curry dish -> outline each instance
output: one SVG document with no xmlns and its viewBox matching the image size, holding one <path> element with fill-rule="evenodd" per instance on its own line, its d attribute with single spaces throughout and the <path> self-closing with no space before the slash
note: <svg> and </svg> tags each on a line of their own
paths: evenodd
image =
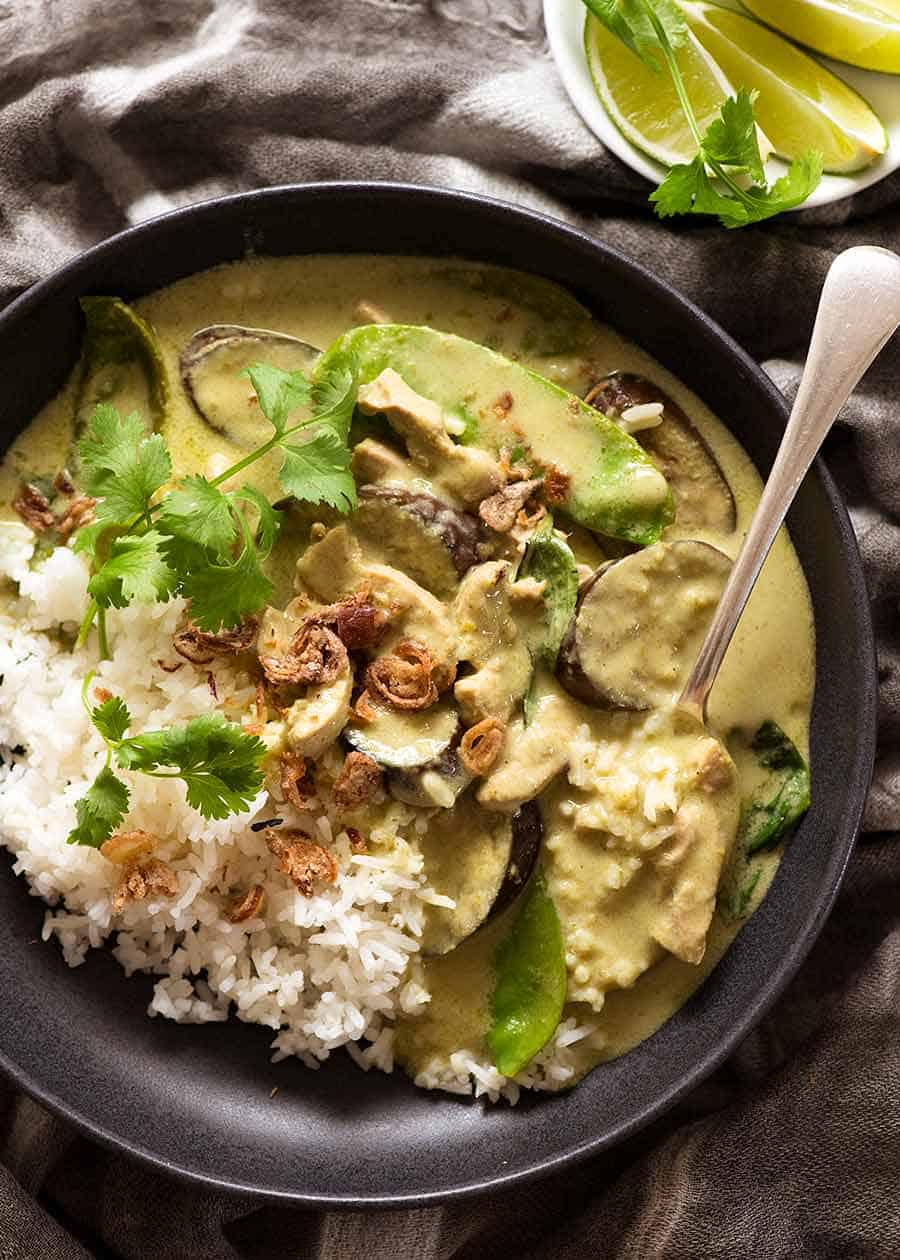
<svg viewBox="0 0 900 1260">
<path fill-rule="evenodd" d="M 401 1065 L 421 1086 L 515 1098 L 519 1085 L 561 1089 L 653 1033 L 707 976 L 767 891 L 788 833 L 809 801 L 806 760 L 815 650 L 810 603 L 801 567 L 784 530 L 766 562 L 711 697 L 707 729 L 674 707 L 762 489 L 753 464 L 726 426 L 667 371 L 548 281 L 478 264 L 413 258 L 321 256 L 249 260 L 192 277 L 128 306 L 112 297 L 88 300 L 83 358 L 69 383 L 9 448 L 0 479 L 8 551 L 27 547 L 27 564 L 6 566 L 8 635 L 25 625 L 55 668 L 65 655 L 94 712 L 77 737 L 92 750 L 91 773 L 117 773 L 131 796 L 105 831 L 74 795 L 60 808 L 58 847 L 37 861 L 26 821 L 4 835 L 37 893 L 63 909 L 47 916 L 72 961 L 116 931 L 122 965 L 161 974 L 153 1012 L 183 1019 L 223 1018 L 230 1009 L 277 1032 L 276 1052 L 316 1061 L 345 1044 L 364 1067 Z M 178 715 L 195 723 L 208 707 L 235 731 L 234 758 L 256 756 L 259 774 L 228 816 L 205 811 L 182 758 L 130 736 Z M 134 448 L 147 469 L 159 434 L 171 460 L 142 513 L 113 519 L 113 462 L 101 453 L 124 416 L 138 417 Z M 209 565 L 214 513 L 221 504 L 231 533 L 211 572 L 229 573 L 247 529 L 246 599 L 238 617 L 218 612 L 190 563 Z M 5 792 L 21 792 L 35 738 L 7 683 Z M 62 587 L 76 564 L 88 585 L 76 612 L 38 617 L 41 572 Z M 132 697 L 122 663 L 151 618 L 161 646 Z M 132 538 L 138 578 L 102 566 L 123 553 Z M 158 561 L 168 574 L 148 596 L 140 581 Z M 130 729 L 111 720 L 115 702 L 129 707 Z M 177 766 L 187 786 L 163 782 L 163 766 Z"/>
</svg>

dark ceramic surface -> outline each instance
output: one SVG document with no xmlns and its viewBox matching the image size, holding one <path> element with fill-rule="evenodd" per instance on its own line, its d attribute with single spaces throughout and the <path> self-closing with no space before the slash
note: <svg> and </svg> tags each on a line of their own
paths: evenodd
<svg viewBox="0 0 900 1260">
<path fill-rule="evenodd" d="M 601 1067 L 572 1093 L 490 1108 L 415 1090 L 403 1075 L 362 1074 L 339 1054 L 315 1074 L 294 1063 L 268 1064 L 269 1031 L 238 1024 L 184 1027 L 144 1015 L 152 981 L 126 978 L 110 958 L 96 950 L 76 971 L 67 969 L 56 946 L 38 943 L 44 908 L 2 862 L 0 872 L 0 1064 L 18 1084 L 96 1138 L 173 1172 L 226 1187 L 328 1205 L 409 1204 L 485 1191 L 544 1173 L 609 1146 L 659 1114 L 712 1071 L 778 997 L 808 951 L 832 904 L 858 828 L 873 759 L 876 693 L 872 634 L 859 559 L 846 512 L 820 463 L 802 489 L 788 521 L 813 595 L 819 654 L 812 737 L 813 806 L 790 846 L 768 897 L 706 984 L 658 1033 L 622 1059 Z M 0 427 L 5 445 L 62 383 L 78 352 L 81 325 L 75 299 L 86 293 L 142 294 L 193 272 L 253 252 L 363 251 L 458 255 L 509 264 L 553 278 L 574 290 L 595 312 L 652 353 L 700 395 L 733 429 L 763 471 L 770 465 L 786 415 L 784 399 L 752 361 L 703 314 L 635 263 L 558 223 L 499 203 L 446 192 L 387 186 L 322 185 L 269 190 L 199 205 L 132 229 L 92 250 L 25 294 L 0 315 L 0 367 L 4 384 Z"/>
</svg>

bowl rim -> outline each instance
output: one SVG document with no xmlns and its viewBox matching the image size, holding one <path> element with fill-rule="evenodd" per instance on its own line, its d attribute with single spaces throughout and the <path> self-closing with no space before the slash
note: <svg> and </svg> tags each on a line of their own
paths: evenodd
<svg viewBox="0 0 900 1260">
<path fill-rule="evenodd" d="M 347 1194 L 286 1190 L 202 1172 L 166 1157 L 96 1121 L 33 1078 L 0 1050 L 0 1070 L 18 1087 L 100 1145 L 187 1182 L 244 1197 L 328 1209 L 406 1208 L 458 1201 L 518 1187 L 568 1168 L 617 1144 L 663 1115 L 720 1065 L 781 996 L 813 946 L 836 899 L 859 831 L 868 787 L 872 778 L 876 743 L 877 668 L 874 635 L 859 550 L 845 504 L 821 457 L 817 457 L 811 473 L 820 483 L 848 558 L 848 578 L 860 613 L 858 652 L 865 681 L 860 706 L 868 717 L 848 781 L 850 802 L 843 845 L 835 845 L 826 869 L 829 881 L 813 918 L 759 984 L 754 1001 L 736 1014 L 727 1034 L 716 1041 L 670 1087 L 612 1129 L 565 1152 L 536 1160 L 528 1166 L 444 1189 L 397 1193 Z M 387 202 L 415 198 L 425 205 L 438 203 L 476 213 L 486 211 L 530 222 L 537 232 L 577 245 L 642 278 L 644 283 L 713 335 L 730 357 L 767 397 L 772 409 L 786 420 L 789 410 L 784 396 L 756 361 L 715 321 L 677 289 L 620 250 L 551 215 L 479 193 L 409 183 L 369 181 L 319 181 L 303 184 L 283 184 L 201 200 L 133 225 L 79 253 L 48 276 L 36 282 L 0 310 L 0 332 L 55 296 L 59 289 L 132 248 L 133 244 L 167 226 L 196 230 L 207 216 L 282 200 L 334 196 Z"/>
</svg>

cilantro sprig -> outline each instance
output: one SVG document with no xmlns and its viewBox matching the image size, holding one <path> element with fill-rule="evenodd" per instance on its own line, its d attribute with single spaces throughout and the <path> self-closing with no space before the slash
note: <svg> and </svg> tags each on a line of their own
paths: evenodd
<svg viewBox="0 0 900 1260">
<path fill-rule="evenodd" d="M 660 218 L 683 214 L 716 215 L 723 226 L 734 229 L 756 223 L 802 204 L 817 187 L 823 174 L 823 155 L 811 149 L 790 163 L 787 173 L 769 186 L 760 154 L 754 108 L 757 93 L 742 88 L 723 102 L 719 115 L 702 133 L 675 55 L 688 39 L 688 26 L 675 0 L 582 0 L 590 12 L 652 70 L 660 73 L 664 66 L 671 75 L 680 104 L 698 150 L 691 162 L 675 164 L 650 198 Z"/>
<path fill-rule="evenodd" d="M 206 819 L 222 819 L 248 808 L 263 785 L 262 760 L 267 750 L 261 740 L 215 713 L 192 718 L 186 724 L 127 737 L 132 719 L 126 704 L 117 696 L 91 708 L 86 699 L 93 674 L 83 684 L 82 697 L 92 723 L 107 744 L 106 762 L 85 795 L 76 803 L 77 824 L 68 835 L 68 843 L 99 848 L 120 825 L 128 810 L 130 794 L 126 783 L 112 770 L 113 763 L 122 770 L 139 771 L 157 778 L 180 778 L 185 784 L 187 802 Z"/>
<path fill-rule="evenodd" d="M 283 455 L 279 478 L 284 491 L 297 499 L 327 504 L 345 513 L 356 506 L 356 489 L 350 468 L 349 432 L 358 389 L 357 363 L 344 361 L 312 385 L 300 371 L 290 372 L 259 362 L 246 370 L 262 412 L 274 431 L 267 441 L 212 480 L 200 475 L 186 476 L 160 498 L 159 494 L 172 476 L 172 459 L 161 434 L 148 435 L 138 415 L 121 416 L 111 405 L 98 405 L 77 447 L 84 490 L 97 499 L 96 520 L 77 534 L 73 547 L 90 558 L 89 605 L 78 636 L 82 645 L 96 621 L 102 656 L 109 656 L 105 611 L 135 602 L 154 603 L 179 595 L 191 601 L 191 617 L 200 630 L 215 633 L 263 607 L 273 592 L 262 566 L 277 538 L 284 516 L 250 483 L 228 492 L 220 487 L 277 448 Z M 311 407 L 311 414 L 291 423 L 298 407 Z"/>
</svg>

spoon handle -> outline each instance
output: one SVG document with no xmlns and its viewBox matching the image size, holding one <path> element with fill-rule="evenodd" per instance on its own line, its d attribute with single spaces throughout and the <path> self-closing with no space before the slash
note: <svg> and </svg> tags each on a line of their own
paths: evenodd
<svg viewBox="0 0 900 1260">
<path fill-rule="evenodd" d="M 837 255 L 825 279 L 802 380 L 772 470 L 690 676 L 679 699 L 679 706 L 705 721 L 708 696 L 741 615 L 765 559 L 803 479 L 843 404 L 900 322 L 900 256 L 875 246 L 856 246 Z"/>
</svg>

